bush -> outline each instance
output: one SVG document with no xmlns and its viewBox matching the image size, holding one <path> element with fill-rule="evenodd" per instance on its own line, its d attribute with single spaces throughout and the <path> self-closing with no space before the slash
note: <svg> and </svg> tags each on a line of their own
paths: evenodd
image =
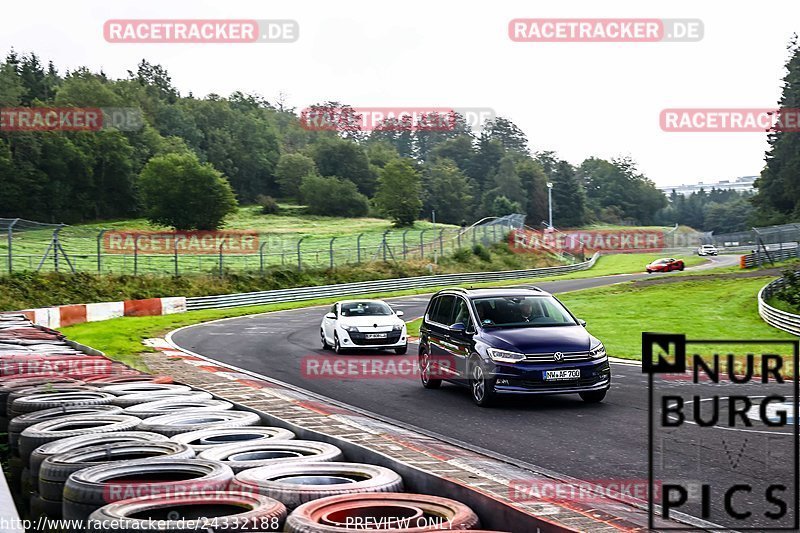
<svg viewBox="0 0 800 533">
<path fill-rule="evenodd" d="M 785 270 L 783 273 L 784 287 L 775 293 L 774 296 L 796 309 L 800 309 L 800 274 L 799 274 L 793 270 Z"/>
<path fill-rule="evenodd" d="M 461 248 L 452 254 L 453 260 L 460 263 L 466 263 L 473 257 L 473 253 L 469 249 L 465 248 Z"/>
<path fill-rule="evenodd" d="M 303 178 L 300 191 L 310 213 L 319 215 L 349 217 L 365 216 L 369 210 L 369 203 L 367 197 L 360 193 L 354 183 L 348 180 L 335 177 L 326 177 L 314 175 L 309 175 Z"/>
<path fill-rule="evenodd" d="M 487 262 L 491 261 L 491 253 L 486 247 L 481 244 L 475 244 L 472 249 L 473 254 L 478 257 L 482 260 Z"/>
<path fill-rule="evenodd" d="M 259 195 L 257 198 L 257 203 L 261 208 L 261 214 L 275 214 L 280 212 L 280 207 L 277 201 L 271 196 Z"/>
<path fill-rule="evenodd" d="M 210 164 L 201 164 L 194 154 L 183 154 L 171 153 L 161 156 L 152 157 L 142 170 L 139 182 L 146 218 L 155 224 L 173 227 L 178 230 L 214 230 L 221 226 L 226 216 L 236 211 L 237 203 L 230 184 L 225 177 Z"/>
</svg>

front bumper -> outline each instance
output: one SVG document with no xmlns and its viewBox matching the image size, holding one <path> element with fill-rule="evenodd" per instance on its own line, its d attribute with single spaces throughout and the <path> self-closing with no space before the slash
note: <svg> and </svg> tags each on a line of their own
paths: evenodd
<svg viewBox="0 0 800 533">
<path fill-rule="evenodd" d="M 594 361 L 555 363 L 537 363 L 497 364 L 495 368 L 495 392 L 501 394 L 552 394 L 575 393 L 608 389 L 611 383 L 611 374 L 608 357 Z M 564 370 L 567 369 L 580 369 L 580 375 L 579 379 L 548 381 L 544 379 L 545 372 L 549 370 Z"/>
<path fill-rule="evenodd" d="M 407 345 L 407 337 L 404 331 L 394 331 L 386 332 L 388 336 L 384 339 L 366 339 L 366 333 L 358 332 L 350 332 L 344 331 L 340 333 L 340 339 L 342 347 L 347 348 L 370 349 L 382 349 L 403 347 Z"/>
</svg>

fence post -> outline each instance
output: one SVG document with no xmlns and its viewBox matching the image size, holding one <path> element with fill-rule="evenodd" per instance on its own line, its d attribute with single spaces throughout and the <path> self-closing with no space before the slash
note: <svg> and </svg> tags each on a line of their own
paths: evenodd
<svg viewBox="0 0 800 533">
<path fill-rule="evenodd" d="M 364 233 L 360 233 L 357 237 L 357 264 L 361 264 L 361 246 L 360 244 L 362 236 L 363 238 Z"/>
<path fill-rule="evenodd" d="M 383 252 L 383 261 L 386 262 L 387 260 L 387 236 L 390 231 L 391 230 L 386 230 L 383 234 L 382 242 Z"/>
<path fill-rule="evenodd" d="M 7 237 L 8 241 L 8 253 L 7 251 L 8 259 L 8 269 L 10 275 L 13 271 L 13 255 L 12 251 L 13 235 L 13 226 L 21 219 L 17 218 L 8 226 L 8 233 Z"/>
<path fill-rule="evenodd" d="M 178 244 L 177 234 L 173 240 L 173 245 L 174 267 L 174 273 L 175 277 L 179 277 L 179 267 Z"/>
<path fill-rule="evenodd" d="M 409 230 L 404 230 L 402 234 L 402 239 L 403 259 L 405 260 L 407 256 L 407 245 L 406 240 L 407 234 Z"/>
<path fill-rule="evenodd" d="M 264 270 L 265 268 L 263 251 L 264 247 L 267 243 L 268 242 L 262 242 L 259 248 L 260 264 L 260 271 L 262 275 L 264 274 Z"/>
<path fill-rule="evenodd" d="M 138 245 L 139 239 L 142 235 L 137 235 L 134 240 L 134 275 L 135 277 L 138 273 Z"/>
<path fill-rule="evenodd" d="M 333 237 L 332 237 L 329 243 L 330 264 L 330 268 L 333 269 L 334 267 L 334 251 L 333 246 L 335 241 L 337 237 L 335 236 Z"/>
<path fill-rule="evenodd" d="M 297 245 L 297 253 L 298 267 L 298 271 L 302 271 L 301 252 L 301 244 L 303 241 L 307 236 L 303 236 L 298 240 Z"/>
<path fill-rule="evenodd" d="M 424 259 L 424 233 L 428 230 L 423 229 L 420 233 L 420 257 Z"/>
<path fill-rule="evenodd" d="M 97 241 L 97 270 L 98 274 L 102 274 L 102 266 L 101 264 L 102 260 L 101 243 L 104 233 L 108 230 L 102 229 L 98 232 Z"/>
<path fill-rule="evenodd" d="M 457 235 L 457 247 L 459 251 L 461 248 L 461 243 L 462 229 L 464 228 L 460 228 L 457 232 L 456 237 Z"/>
<path fill-rule="evenodd" d="M 494 243 L 498 242 L 497 241 L 497 226 L 495 225 L 492 226 L 493 230 L 493 236 L 492 238 Z"/>
<path fill-rule="evenodd" d="M 222 278 L 223 276 L 223 247 L 225 243 L 225 238 L 223 238 L 220 244 L 219 249 L 219 277 Z"/>
<path fill-rule="evenodd" d="M 472 228 L 472 235 L 473 247 L 476 246 L 476 238 L 477 228 L 478 227 L 474 226 Z"/>
<path fill-rule="evenodd" d="M 441 229 L 439 233 L 439 239 L 440 257 L 443 257 L 444 253 L 443 244 L 443 235 L 445 231 L 445 229 Z"/>
</svg>

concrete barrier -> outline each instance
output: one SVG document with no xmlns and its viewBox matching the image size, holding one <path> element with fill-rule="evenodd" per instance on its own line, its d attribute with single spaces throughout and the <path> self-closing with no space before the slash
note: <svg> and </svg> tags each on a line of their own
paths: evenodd
<svg viewBox="0 0 800 533">
<path fill-rule="evenodd" d="M 167 298 L 154 298 L 142 300 L 134 300 L 85 304 L 76 304 L 53 307 L 32 309 L 10 312 L 4 312 L 0 314 L 23 314 L 35 324 L 53 329 L 88 322 L 102 321 L 125 316 L 158 316 L 186 312 L 186 297 L 169 297 Z"/>
</svg>

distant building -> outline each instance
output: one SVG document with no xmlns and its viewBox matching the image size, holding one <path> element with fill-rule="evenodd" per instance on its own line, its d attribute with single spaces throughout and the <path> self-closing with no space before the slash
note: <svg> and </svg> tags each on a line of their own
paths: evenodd
<svg viewBox="0 0 800 533">
<path fill-rule="evenodd" d="M 712 189 L 735 190 L 741 192 L 754 191 L 754 183 L 758 176 L 745 176 L 728 180 L 721 180 L 716 182 L 689 184 L 662 186 L 657 186 L 657 188 L 669 196 L 674 189 L 677 194 L 687 196 L 694 192 L 698 192 L 701 188 L 707 192 Z"/>
</svg>

